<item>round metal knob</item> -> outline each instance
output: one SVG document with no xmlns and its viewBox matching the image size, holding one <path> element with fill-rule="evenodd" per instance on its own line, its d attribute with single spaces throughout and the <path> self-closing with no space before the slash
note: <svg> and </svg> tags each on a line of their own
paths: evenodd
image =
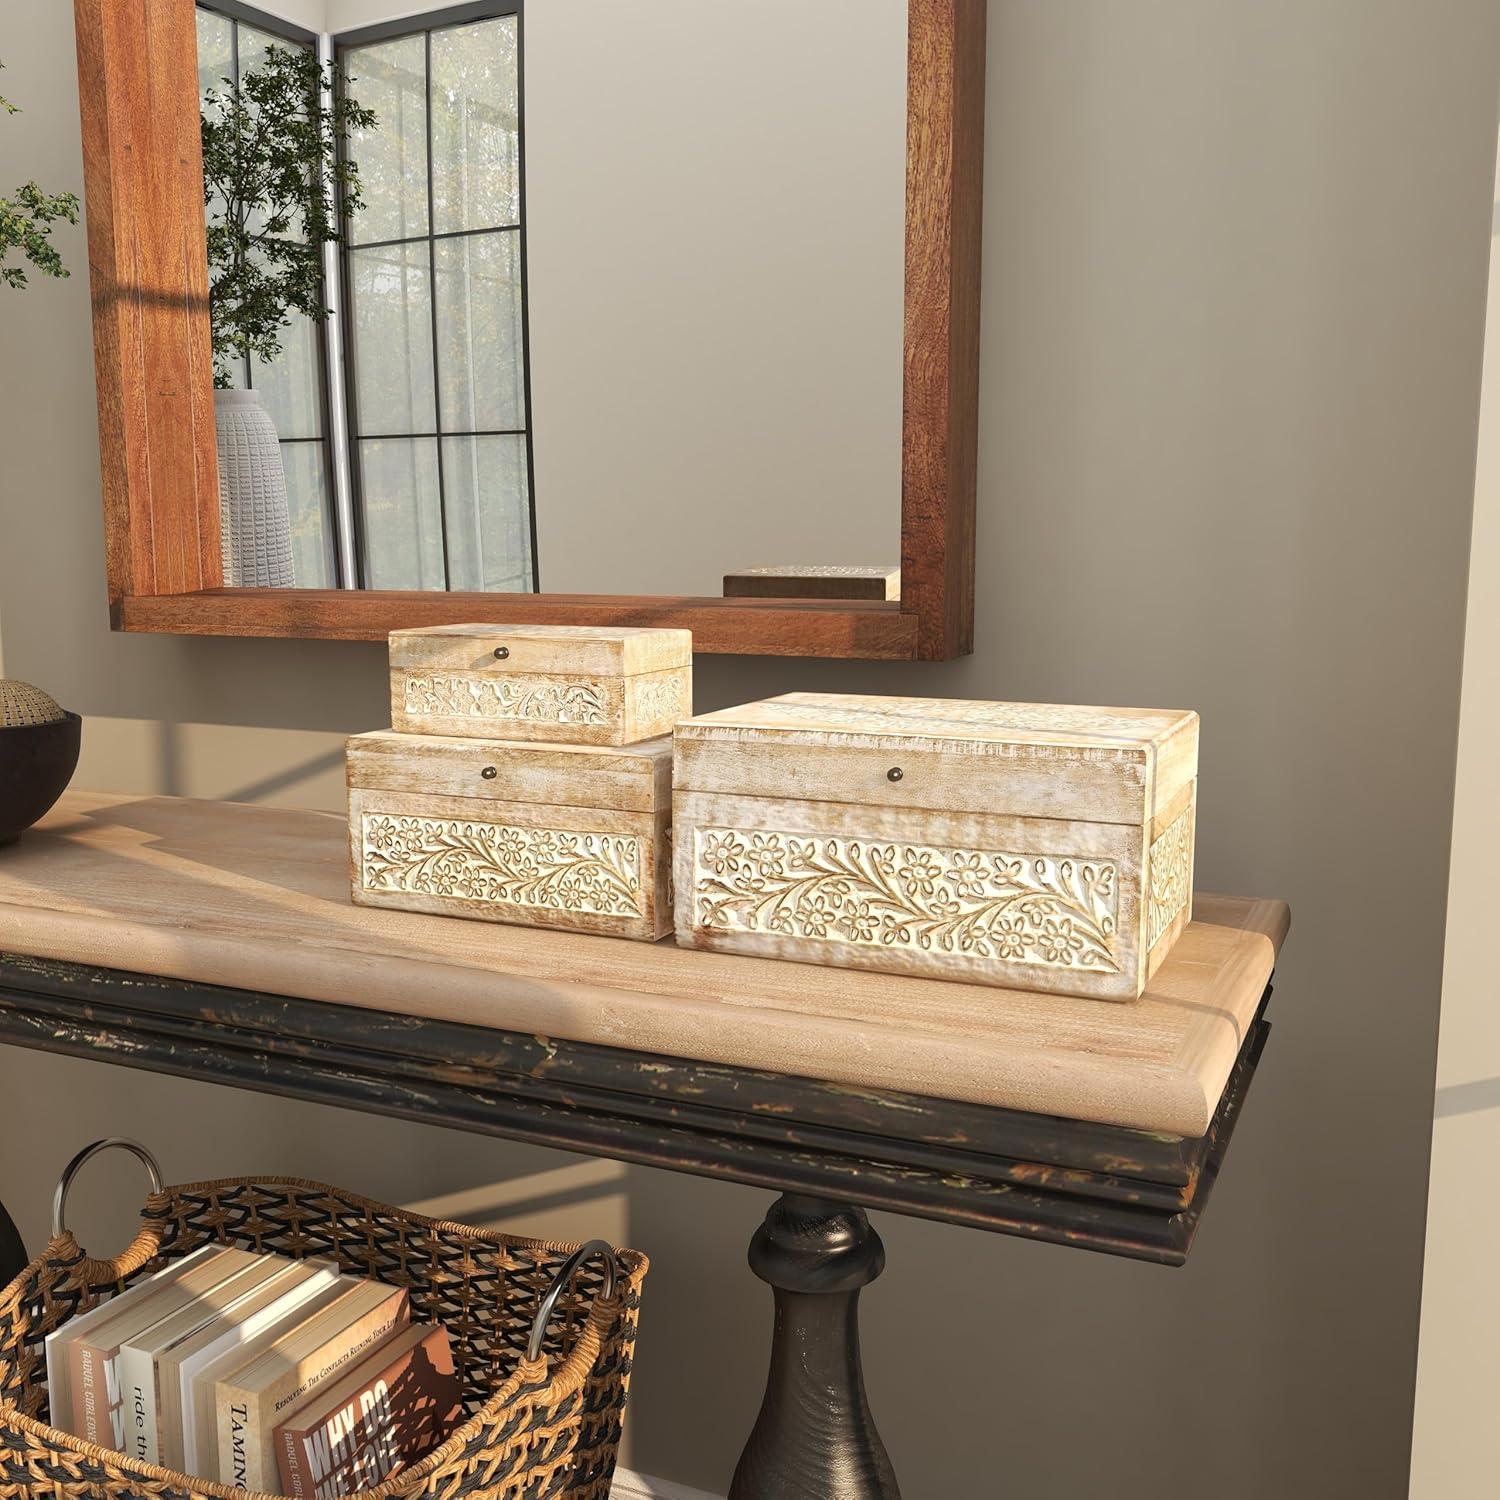
<svg viewBox="0 0 1500 1500">
<path fill-rule="evenodd" d="M 904 775 L 903 771 L 899 766 L 890 768 L 887 773 L 887 779 L 893 783 L 901 781 Z"/>
<path fill-rule="evenodd" d="M 499 646 L 494 649 L 493 654 L 494 658 L 498 660 L 503 660 L 507 659 L 510 653 L 508 647 L 503 646 Z"/>
<path fill-rule="evenodd" d="M 492 780 L 496 778 L 498 774 L 497 767 L 490 765 L 482 768 L 481 775 L 485 780 Z"/>
</svg>

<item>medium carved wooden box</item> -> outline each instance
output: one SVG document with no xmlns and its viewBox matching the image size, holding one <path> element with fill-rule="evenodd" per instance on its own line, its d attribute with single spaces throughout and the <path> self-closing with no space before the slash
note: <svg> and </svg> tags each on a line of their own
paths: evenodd
<svg viewBox="0 0 1500 1500">
<path fill-rule="evenodd" d="M 353 900 L 358 904 L 653 940 L 671 931 L 669 832 L 671 743 L 669 736 L 623 747 L 545 745 L 380 731 L 352 737 L 347 750 Z"/>
<path fill-rule="evenodd" d="M 685 946 L 1120 1000 L 1136 999 L 1191 916 L 1199 718 L 1190 712 L 803 694 L 793 694 L 687 720 L 674 731 L 674 817 L 677 937 Z"/>
<path fill-rule="evenodd" d="M 692 636 L 687 630 L 473 624 L 395 631 L 389 636 L 392 727 L 406 733 L 620 746 L 669 733 L 677 719 L 692 712 Z"/>
</svg>

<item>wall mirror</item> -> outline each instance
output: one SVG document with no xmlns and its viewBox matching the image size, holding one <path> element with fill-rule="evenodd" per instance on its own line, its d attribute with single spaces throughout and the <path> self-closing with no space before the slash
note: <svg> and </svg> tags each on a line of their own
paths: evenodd
<svg viewBox="0 0 1500 1500">
<path fill-rule="evenodd" d="M 718 0 L 488 0 L 424 8 L 413 0 L 75 0 L 111 604 L 116 628 L 187 633 L 377 639 L 397 627 L 467 620 L 685 625 L 703 651 L 883 658 L 949 658 L 971 648 L 984 0 L 777 0 L 754 13 Z M 322 184 L 339 240 L 321 241 L 312 198 L 276 218 L 246 203 L 285 165 L 294 99 L 338 124 L 338 158 L 297 168 Z M 277 315 L 293 290 L 324 316 Z M 222 509 L 216 435 L 228 442 Z M 339 182 L 357 174 L 359 206 Z"/>
</svg>

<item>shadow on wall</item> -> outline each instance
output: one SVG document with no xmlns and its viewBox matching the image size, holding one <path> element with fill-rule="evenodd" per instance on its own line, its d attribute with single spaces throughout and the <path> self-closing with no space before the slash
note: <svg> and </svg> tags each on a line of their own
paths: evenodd
<svg viewBox="0 0 1500 1500">
<path fill-rule="evenodd" d="M 299 729 L 258 728 L 167 719 L 131 719 L 84 714 L 83 750 L 73 784 L 80 788 L 117 790 L 343 812 L 345 804 L 343 732 Z"/>
<path fill-rule="evenodd" d="M 1500 1076 L 1440 1087 L 1435 1090 L 1434 1109 L 1435 1120 L 1480 1113 L 1500 1107 Z"/>
<path fill-rule="evenodd" d="M 331 770 L 343 771 L 344 749 L 339 746 L 235 787 L 216 793 L 220 800 L 245 803 L 262 802 L 276 798 Z M 167 795 L 192 795 L 187 788 L 184 767 L 184 726 L 171 721 L 160 721 L 158 725 L 159 741 L 159 787 Z"/>
</svg>

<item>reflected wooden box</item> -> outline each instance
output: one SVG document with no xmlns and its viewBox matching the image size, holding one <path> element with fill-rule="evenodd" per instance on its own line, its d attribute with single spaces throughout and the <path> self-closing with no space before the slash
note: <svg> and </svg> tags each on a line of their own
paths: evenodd
<svg viewBox="0 0 1500 1500">
<path fill-rule="evenodd" d="M 674 731 L 676 934 L 684 946 L 1117 1000 L 1137 999 L 1191 916 L 1199 718 L 1192 712 L 793 694 L 687 720 Z"/>
<path fill-rule="evenodd" d="M 404 733 L 594 745 L 625 745 L 671 732 L 674 722 L 692 712 L 692 634 L 685 630 L 592 627 L 464 624 L 392 632 L 389 638 L 392 726 Z"/>
<path fill-rule="evenodd" d="M 722 589 L 724 597 L 765 598 L 799 598 L 886 601 L 899 601 L 901 596 L 899 565 L 790 564 L 749 567 L 724 575 Z"/>
</svg>

